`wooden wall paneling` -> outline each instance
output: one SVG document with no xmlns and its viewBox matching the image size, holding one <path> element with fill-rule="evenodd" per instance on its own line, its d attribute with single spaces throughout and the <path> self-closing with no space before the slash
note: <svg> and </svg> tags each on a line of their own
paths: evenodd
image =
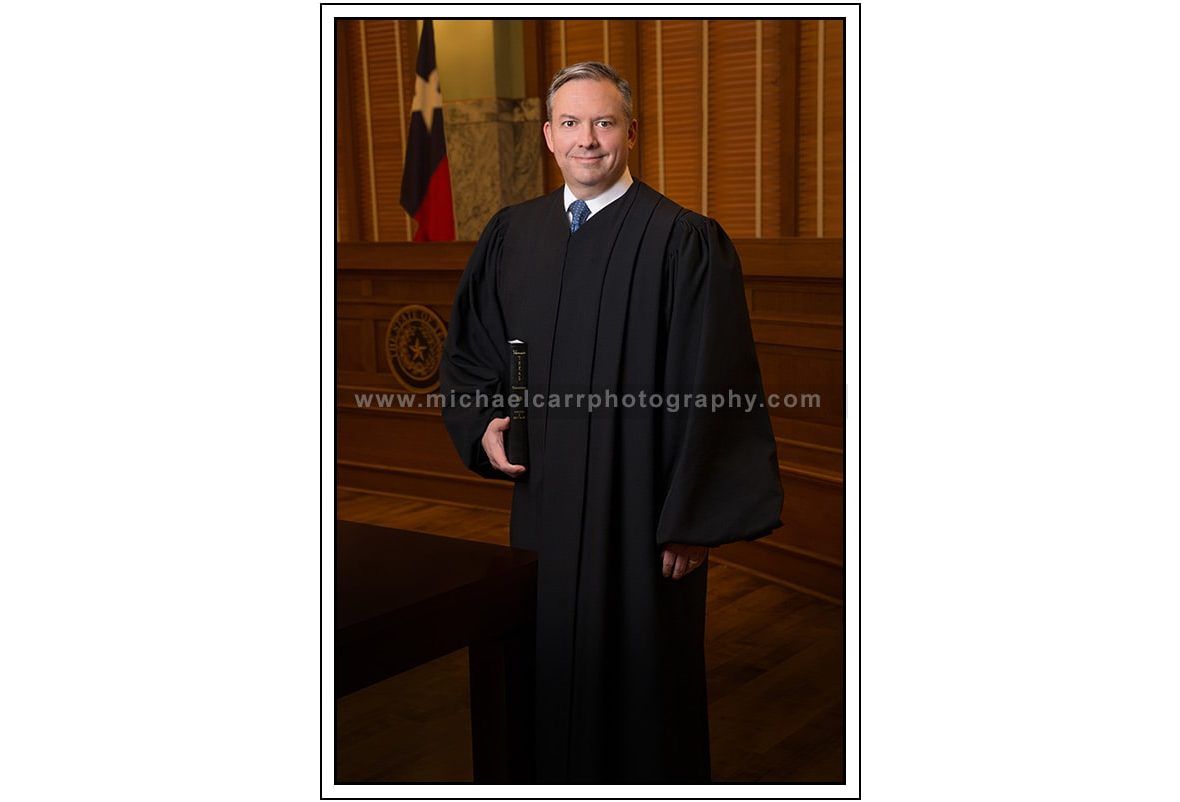
<svg viewBox="0 0 1180 802">
<path fill-rule="evenodd" d="M 789 281 L 785 280 L 759 279 L 749 282 L 752 295 L 750 311 L 753 320 L 793 322 L 831 322 L 842 325 L 843 300 L 843 286 L 818 280 L 801 278 Z"/>
<path fill-rule="evenodd" d="M 770 410 L 785 493 L 783 516 L 786 526 L 760 542 L 723 547 L 718 558 L 828 598 L 842 599 L 843 565 L 843 241 L 739 239 L 735 243 L 743 262 L 752 321 L 767 392 L 799 392 L 823 386 L 840 396 L 839 405 L 827 398 L 820 412 Z M 436 409 L 365 409 L 358 406 L 354 393 L 405 393 L 386 366 L 383 338 L 389 318 L 406 303 L 425 303 L 448 320 L 453 293 L 472 247 L 472 243 L 388 243 L 343 243 L 337 246 L 337 479 L 340 487 L 504 510 L 510 505 L 510 486 L 467 473 L 455 454 Z"/>
<path fill-rule="evenodd" d="M 824 475 L 830 478 L 842 480 L 845 461 L 843 448 L 826 446 L 815 443 L 780 436 L 776 435 L 776 442 L 780 464 L 806 469 L 817 475 Z M 836 427 L 830 427 L 836 431 L 841 431 Z"/>
<path fill-rule="evenodd" d="M 845 595 L 845 574 L 842 562 L 836 562 L 795 549 L 782 547 L 767 539 L 729 544 L 714 550 L 710 557 L 711 561 L 737 566 L 752 573 L 833 602 L 843 603 Z"/>
<path fill-rule="evenodd" d="M 389 370 L 383 344 L 375 349 L 376 358 L 372 369 L 358 370 L 337 369 L 336 376 L 339 402 L 351 407 L 354 406 L 352 393 L 406 393 L 411 392 L 400 384 Z M 367 338 L 374 340 L 378 339 L 377 330 L 380 325 L 378 321 L 366 320 L 363 326 Z"/>
<path fill-rule="evenodd" d="M 361 282 L 366 291 L 356 295 L 345 295 L 344 281 L 337 284 L 337 308 L 342 314 L 351 309 L 350 317 L 359 314 L 372 314 L 374 309 L 380 309 L 382 314 L 390 307 L 399 307 L 409 304 L 421 304 L 435 309 L 444 320 L 448 318 L 453 301 L 454 287 L 459 275 L 454 271 L 413 271 L 401 277 L 390 273 L 371 272 Z"/>
<path fill-rule="evenodd" d="M 511 505 L 511 486 L 506 483 L 481 478 L 471 474 L 455 476 L 393 466 L 364 463 L 346 460 L 337 460 L 336 467 L 337 488 L 373 492 L 500 511 L 509 510 Z"/>
<path fill-rule="evenodd" d="M 461 270 L 445 264 L 465 262 L 471 243 L 383 243 L 368 245 L 347 244 L 337 247 L 337 265 L 358 265 L 356 269 L 342 267 L 337 274 L 337 391 L 336 436 L 337 482 L 340 487 L 507 510 L 511 490 L 469 473 L 459 460 L 442 425 L 440 411 L 428 408 L 380 408 L 372 398 L 368 409 L 358 404 L 356 394 L 384 393 L 413 397 L 422 405 L 426 396 L 408 392 L 391 374 L 386 361 L 384 338 L 389 319 L 404 305 L 414 303 L 428 305 L 447 321 Z M 398 261 L 412 266 L 401 270 Z"/>
<path fill-rule="evenodd" d="M 761 343 L 756 346 L 766 393 L 780 397 L 789 394 L 796 399 L 795 403 L 801 404 L 800 397 L 814 393 L 820 397 L 818 407 L 770 407 L 771 416 L 808 419 L 842 426 L 845 414 L 844 393 L 844 358 L 842 353 L 818 348 L 807 348 Z"/>
<path fill-rule="evenodd" d="M 843 332 L 841 324 L 825 322 L 757 320 L 752 320 L 752 325 L 755 342 L 759 344 L 780 345 L 792 345 L 808 348 L 815 348 L 827 350 L 841 350 L 843 343 Z"/>
<path fill-rule="evenodd" d="M 390 373 L 377 374 L 375 362 L 373 369 L 359 370 L 338 370 L 335 395 L 337 407 L 352 410 L 379 411 L 379 403 L 376 398 L 377 394 L 408 394 L 409 392 Z M 366 405 L 356 400 L 358 395 L 370 397 Z M 433 411 L 429 409 L 420 409 L 423 414 Z M 379 358 L 384 360 L 384 355 L 380 353 Z M 425 400 L 417 403 L 426 404 Z"/>
<path fill-rule="evenodd" d="M 371 280 L 355 274 L 338 274 L 336 278 L 336 287 L 335 291 L 337 302 L 341 299 L 368 297 L 371 293 Z"/>
<path fill-rule="evenodd" d="M 364 373 L 375 373 L 375 361 L 373 357 L 372 338 L 369 334 L 368 322 L 360 318 L 343 317 L 337 313 L 336 318 L 336 370 L 357 370 Z"/>
<path fill-rule="evenodd" d="M 811 421 L 795 421 L 772 417 L 775 427 L 784 500 L 781 517 L 785 525 L 760 541 L 727 545 L 715 552 L 714 559 L 727 562 L 831 600 L 842 601 L 844 597 L 844 462 L 842 425 L 824 425 Z M 792 435 L 814 438 L 814 432 L 826 430 L 824 437 L 840 445 L 826 445 L 778 436 L 789 424 Z M 811 428 L 811 433 L 804 433 L 799 425 Z"/>
<path fill-rule="evenodd" d="M 820 393 L 823 406 L 819 410 L 771 409 L 781 462 L 829 477 L 842 477 L 844 409 L 844 317 L 843 242 L 839 240 L 740 240 L 737 246 L 742 257 L 753 330 L 767 393 Z"/>
<path fill-rule="evenodd" d="M 758 278 L 748 280 L 751 294 L 750 312 L 752 320 L 757 321 L 830 325 L 843 326 L 843 282 L 806 277 L 792 278 Z"/>
<path fill-rule="evenodd" d="M 764 240 L 746 239 L 735 242 L 742 261 L 744 277 L 781 277 L 785 278 L 808 277 L 842 279 L 844 274 L 844 243 L 842 239 L 793 238 L 793 239 Z"/>
<path fill-rule="evenodd" d="M 842 424 L 836 426 L 826 422 L 771 416 L 772 427 L 777 438 L 806 443 L 815 447 L 835 450 L 842 453 L 844 444 L 844 428 Z"/>
<path fill-rule="evenodd" d="M 403 272 L 360 270 L 338 277 L 336 307 L 338 338 L 337 383 L 359 391 L 405 391 L 394 379 L 387 363 L 385 338 L 389 320 L 404 306 L 411 304 L 424 305 L 436 312 L 444 321 L 448 321 L 460 271 L 452 270 L 408 270 Z"/>
<path fill-rule="evenodd" d="M 808 471 L 789 468 L 780 472 L 783 481 L 784 497 L 783 517 L 784 527 L 772 534 L 768 541 L 797 548 L 838 561 L 843 561 L 844 488 L 842 480 L 837 480 Z"/>
<path fill-rule="evenodd" d="M 401 243 L 344 243 L 336 247 L 336 266 L 338 277 L 346 271 L 367 270 L 401 272 L 408 270 L 421 271 L 462 271 L 473 249 L 473 242 Z"/>
<path fill-rule="evenodd" d="M 454 296 L 454 277 L 450 275 L 442 277 L 437 274 L 421 273 L 413 273 L 403 277 L 375 274 L 371 281 L 374 299 L 385 305 L 392 304 L 399 306 L 415 303 L 431 307 L 445 320 L 449 318 Z"/>
<path fill-rule="evenodd" d="M 465 478 L 469 473 L 458 457 L 444 428 L 439 409 L 358 408 L 351 398 L 346 398 L 337 415 L 337 454 L 339 458 L 356 462 L 399 466 Z"/>
</svg>

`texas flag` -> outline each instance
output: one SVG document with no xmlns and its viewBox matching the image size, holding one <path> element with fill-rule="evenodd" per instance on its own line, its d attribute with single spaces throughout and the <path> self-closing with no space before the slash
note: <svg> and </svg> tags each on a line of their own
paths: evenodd
<svg viewBox="0 0 1180 802">
<path fill-rule="evenodd" d="M 401 194 L 401 204 L 418 223 L 414 241 L 447 241 L 455 239 L 455 230 L 450 178 L 444 133 L 442 99 L 436 60 L 432 20 L 424 20 L 416 67 L 416 84 L 409 129 Z"/>
</svg>

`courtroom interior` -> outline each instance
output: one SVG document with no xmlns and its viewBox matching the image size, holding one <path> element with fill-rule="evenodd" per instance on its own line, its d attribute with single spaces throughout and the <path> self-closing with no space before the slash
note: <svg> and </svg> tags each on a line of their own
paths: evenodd
<svg viewBox="0 0 1180 802">
<path fill-rule="evenodd" d="M 454 239 L 416 242 L 419 224 L 403 205 L 423 20 L 343 19 L 335 22 L 335 390 L 336 582 L 371 580 L 372 566 L 418 554 L 482 576 L 484 557 L 508 576 L 478 628 L 462 637 L 439 634 L 441 611 L 426 633 L 414 606 L 401 626 L 428 641 L 414 657 L 395 655 L 396 673 L 336 674 L 336 783 L 465 782 L 502 779 L 507 755 L 494 737 L 505 714 L 488 695 L 509 652 L 477 636 L 520 611 L 505 601 L 509 579 L 528 580 L 530 565 L 507 551 L 512 484 L 476 476 L 460 461 L 437 408 L 393 400 L 437 392 L 439 361 L 461 275 L 485 224 L 497 211 L 562 187 L 562 176 L 542 137 L 546 92 L 556 71 L 576 61 L 606 61 L 631 81 L 640 136 L 629 166 L 635 179 L 721 224 L 740 256 L 748 312 L 765 392 L 784 401 L 769 410 L 783 491 L 782 526 L 767 537 L 711 549 L 705 637 L 713 782 L 844 783 L 846 742 L 845 289 L 845 28 L 843 19 L 612 20 L 433 20 L 433 38 L 443 113 Z M 384 530 L 405 535 L 394 556 L 381 551 Z M 402 580 L 416 588 L 428 580 L 417 571 Z M 452 549 L 454 539 L 473 544 L 470 552 Z"/>
</svg>

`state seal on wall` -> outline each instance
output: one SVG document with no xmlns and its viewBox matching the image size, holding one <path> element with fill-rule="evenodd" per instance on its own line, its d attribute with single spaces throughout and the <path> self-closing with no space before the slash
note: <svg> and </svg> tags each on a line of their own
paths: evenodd
<svg viewBox="0 0 1180 802">
<path fill-rule="evenodd" d="M 431 309 L 421 305 L 408 305 L 398 310 L 389 322 L 386 333 L 386 355 L 391 372 L 405 388 L 417 392 L 430 392 L 439 386 L 439 370 L 446 333 L 444 321 Z"/>
</svg>

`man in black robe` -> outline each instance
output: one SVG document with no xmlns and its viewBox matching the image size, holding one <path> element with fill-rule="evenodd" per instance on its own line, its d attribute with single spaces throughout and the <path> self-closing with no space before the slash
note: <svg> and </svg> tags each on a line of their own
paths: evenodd
<svg viewBox="0 0 1180 802">
<path fill-rule="evenodd" d="M 703 644 L 708 546 L 761 537 L 780 525 L 782 491 L 736 252 L 717 222 L 690 212 L 630 176 L 626 161 L 638 135 L 628 84 L 606 65 L 585 62 L 559 71 L 549 92 L 545 137 L 566 181 L 563 189 L 498 212 L 487 225 L 465 270 L 454 304 L 441 370 L 445 425 L 466 465 L 481 476 L 515 480 L 511 519 L 511 544 L 539 552 L 536 647 L 537 781 L 542 782 L 708 783 L 710 766 Z M 528 346 L 528 468 L 509 463 L 504 451 L 511 339 Z"/>
</svg>

